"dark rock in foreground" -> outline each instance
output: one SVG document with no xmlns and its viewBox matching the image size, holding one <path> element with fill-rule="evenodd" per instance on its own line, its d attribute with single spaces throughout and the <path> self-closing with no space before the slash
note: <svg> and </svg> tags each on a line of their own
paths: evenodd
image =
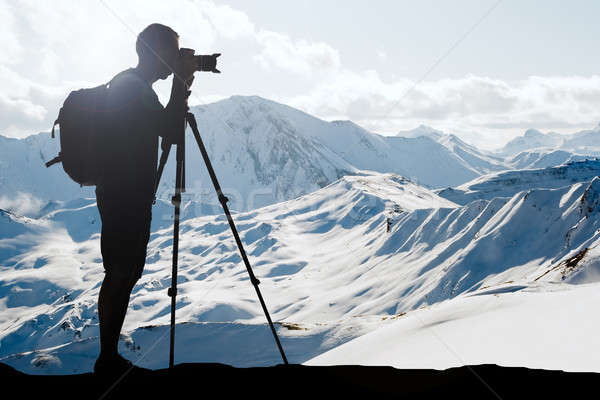
<svg viewBox="0 0 600 400">
<path fill-rule="evenodd" d="M 50 376 L 24 374 L 0 362 L 0 378 L 4 393 L 15 393 L 20 398 L 97 399 L 147 399 L 167 396 L 174 399 L 195 398 L 210 396 L 217 398 L 250 398 L 255 396 L 259 399 L 320 398 L 327 396 L 334 398 L 357 398 L 365 396 L 422 398 L 422 396 L 441 398 L 491 398 L 495 399 L 532 398 L 559 398 L 592 391 L 599 381 L 600 373 L 572 373 L 490 365 L 468 366 L 441 371 L 435 370 L 401 370 L 390 367 L 277 365 L 273 367 L 237 368 L 222 364 L 179 364 L 171 370 L 165 369 L 139 373 L 130 373 L 117 382 L 103 382 L 93 374 Z"/>
</svg>

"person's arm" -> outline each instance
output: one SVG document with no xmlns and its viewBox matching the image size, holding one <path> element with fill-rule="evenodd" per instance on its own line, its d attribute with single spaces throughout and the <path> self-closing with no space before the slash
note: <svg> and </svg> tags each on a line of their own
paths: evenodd
<svg viewBox="0 0 600 400">
<path fill-rule="evenodd" d="M 187 98 L 189 95 L 189 86 L 179 78 L 177 76 L 173 76 L 170 100 L 166 107 L 161 113 L 160 127 L 158 133 L 163 139 L 165 141 L 175 144 L 180 142 L 184 133 L 184 126 L 185 116 L 188 110 L 187 102 Z"/>
<path fill-rule="evenodd" d="M 187 99 L 191 93 L 190 90 L 194 78 L 193 74 L 197 69 L 196 61 L 193 57 L 195 51 L 188 49 L 181 49 L 182 54 L 173 76 L 170 99 L 163 113 L 161 126 L 159 130 L 159 136 L 163 137 L 163 142 L 178 143 L 183 139 L 185 123 L 185 116 L 188 111 Z"/>
</svg>

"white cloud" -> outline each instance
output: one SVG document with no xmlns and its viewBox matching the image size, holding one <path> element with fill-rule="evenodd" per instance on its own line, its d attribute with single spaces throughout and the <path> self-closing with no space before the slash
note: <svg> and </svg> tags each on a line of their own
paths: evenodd
<svg viewBox="0 0 600 400">
<path fill-rule="evenodd" d="M 137 60 L 134 49 L 136 34 L 150 23 L 159 22 L 169 25 L 180 34 L 180 45 L 197 49 L 199 53 L 212 52 L 219 38 L 247 41 L 255 46 L 261 54 L 259 64 L 270 70 L 277 68 L 283 73 L 299 73 L 309 76 L 312 72 L 339 68 L 340 63 L 337 51 L 324 43 L 313 43 L 303 40 L 294 40 L 283 34 L 257 29 L 246 14 L 229 6 L 207 1 L 150 2 L 139 0 L 120 2 L 109 0 L 94 2 L 75 2 L 64 0 L 41 2 L 24 0 L 0 3 L 0 44 L 3 50 L 0 54 L 1 113 L 0 134 L 22 136 L 48 130 L 68 92 L 79 87 L 89 87 L 108 81 L 113 74 L 135 64 Z M 155 86 L 161 99 L 168 98 L 169 89 L 164 81 Z M 223 96 L 206 93 L 203 98 Z"/>
<path fill-rule="evenodd" d="M 85 86 L 85 83 L 73 83 L 69 86 L 59 87 L 39 84 L 25 78 L 20 74 L 0 64 L 0 87 L 4 89 L 0 93 L 0 133 L 16 136 L 21 136 L 23 132 L 35 133 L 49 130 L 57 114 L 51 115 L 48 110 L 53 108 L 55 104 L 59 104 L 64 99 L 64 93 L 78 86 Z"/>
<path fill-rule="evenodd" d="M 470 76 L 463 78 L 421 82 L 415 86 L 415 82 L 403 79 L 385 83 L 375 71 L 367 71 L 361 74 L 345 70 L 334 78 L 321 84 L 306 94 L 285 99 L 290 104 L 326 119 L 349 118 L 372 130 L 388 133 L 411 128 L 422 123 L 459 133 L 480 132 L 482 141 L 498 146 L 508 140 L 507 136 L 497 134 L 501 131 L 513 136 L 530 127 L 573 130 L 594 127 L 600 119 L 600 111 L 597 107 L 600 101 L 600 76 L 582 77 L 533 77 L 523 80 L 511 82 L 484 77 Z"/>
<path fill-rule="evenodd" d="M 255 29 L 254 25 L 246 14 L 227 5 L 217 5 L 209 1 L 201 1 L 199 7 L 206 16 L 218 34 L 229 39 L 234 39 L 254 35 Z"/>
<path fill-rule="evenodd" d="M 157 20 L 173 27 L 182 36 L 182 45 L 197 48 L 210 48 L 217 37 L 216 27 L 220 26 L 219 22 L 211 24 L 201 8 L 191 1 L 182 1 L 176 6 L 162 2 L 150 3 L 144 1 L 122 2 L 109 1 L 88 3 L 57 0 L 43 3 L 31 1 L 6 2 L 0 3 L 0 13 L 3 23 L 0 27 L 0 38 L 3 50 L 0 54 L 0 86 L 2 90 L 0 97 L 0 134 L 23 136 L 49 129 L 69 91 L 82 87 L 90 87 L 108 81 L 114 73 L 136 64 L 135 44 L 136 33 Z M 233 21 L 218 15 L 232 14 L 225 7 L 213 7 L 212 15 L 224 24 Z"/>
<path fill-rule="evenodd" d="M 64 99 L 70 90 L 106 82 L 115 73 L 137 63 L 134 47 L 136 33 L 152 22 L 160 22 L 171 26 L 180 34 L 182 46 L 195 48 L 201 53 L 216 51 L 224 42 L 232 52 L 223 55 L 224 66 L 244 65 L 236 70 L 249 75 L 255 83 L 244 87 L 245 93 L 266 95 L 326 119 L 351 119 L 374 131 L 390 133 L 424 123 L 487 142 L 500 144 L 527 128 L 571 130 L 595 126 L 600 117 L 597 107 L 600 99 L 600 77 L 532 77 L 519 81 L 506 81 L 477 76 L 421 82 L 416 86 L 414 81 L 402 78 L 386 81 L 374 70 L 357 72 L 342 64 L 340 51 L 322 41 L 310 41 L 256 26 L 244 12 L 209 0 L 197 2 L 185 0 L 170 2 L 127 1 L 77 2 L 59 0 L 45 2 L 23 1 L 0 2 L 0 44 L 3 50 L 0 54 L 0 134 L 23 136 L 49 129 Z M 222 98 L 224 94 L 237 94 L 232 85 L 221 92 L 195 91 L 193 101 Z M 162 100 L 168 97 L 168 81 L 156 86 Z M 375 49 L 375 58 L 383 61 L 389 57 L 382 49 Z M 223 83 L 242 79 L 223 74 Z"/>
<path fill-rule="evenodd" d="M 303 39 L 295 41 L 288 36 L 280 33 L 264 30 L 260 30 L 256 36 L 258 42 L 263 48 L 260 54 L 255 56 L 255 60 L 266 69 L 270 70 L 276 67 L 297 74 L 306 76 L 337 71 L 341 65 L 339 52 L 327 44 L 322 42 L 309 42 Z"/>
<path fill-rule="evenodd" d="M 27 129 L 31 127 L 39 124 L 43 121 L 47 111 L 41 106 L 32 103 L 28 100 L 20 99 L 11 99 L 0 93 L 0 130 L 4 132 L 17 133 L 23 129 Z"/>
<path fill-rule="evenodd" d="M 0 63 L 13 63 L 22 57 L 21 52 L 22 48 L 16 34 L 16 19 L 13 10 L 14 5 L 9 4 L 5 4 L 4 7 L 0 7 L 0 19 L 3 23 L 0 27 L 0 47 L 2 50 L 0 53 Z"/>
</svg>

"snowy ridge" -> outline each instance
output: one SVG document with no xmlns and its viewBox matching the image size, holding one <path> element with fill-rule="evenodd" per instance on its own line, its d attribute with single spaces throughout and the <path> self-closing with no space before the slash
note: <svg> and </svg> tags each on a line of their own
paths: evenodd
<svg viewBox="0 0 600 400">
<path fill-rule="evenodd" d="M 576 154 L 563 150 L 550 150 L 546 151 L 542 150 L 538 150 L 534 151 L 525 151 L 518 154 L 511 159 L 508 160 L 508 164 L 512 166 L 513 169 L 537 169 L 551 167 L 578 161 L 583 161 L 589 159 L 593 159 L 596 157 L 589 155 L 584 155 Z"/>
<path fill-rule="evenodd" d="M 582 183 L 557 189 L 534 189 L 518 193 L 511 198 L 473 201 L 465 206 L 453 209 L 419 210 L 410 215 L 401 216 L 394 228 L 393 234 L 381 248 L 380 252 L 393 255 L 394 262 L 404 264 L 402 282 L 413 281 L 409 288 L 411 296 L 404 296 L 404 307 L 414 308 L 422 304 L 432 304 L 465 292 L 506 282 L 529 282 L 541 279 L 569 280 L 577 268 L 567 269 L 563 261 L 590 247 L 596 247 L 598 238 L 598 211 L 596 195 L 600 186 L 600 180 L 595 178 L 590 184 Z M 589 276 L 595 276 L 597 266 L 590 264 Z M 551 270 L 563 273 L 549 276 L 546 271 Z"/>
<path fill-rule="evenodd" d="M 558 188 L 578 182 L 589 181 L 600 174 L 600 159 L 577 161 L 554 167 L 537 169 L 506 171 L 485 175 L 457 187 L 451 187 L 436 191 L 440 196 L 458 204 L 466 204 L 474 200 L 481 199 L 489 200 L 495 197 L 513 197 L 516 193 L 533 188 Z"/>
</svg>

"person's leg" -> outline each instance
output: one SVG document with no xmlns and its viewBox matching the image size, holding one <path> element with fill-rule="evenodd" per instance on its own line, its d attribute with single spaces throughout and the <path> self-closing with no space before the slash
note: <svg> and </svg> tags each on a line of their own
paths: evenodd
<svg viewBox="0 0 600 400">
<path fill-rule="evenodd" d="M 127 311 L 131 293 L 137 281 L 141 277 L 141 273 L 145 259 L 146 244 L 149 238 L 149 225 L 145 224 L 146 215 L 142 214 L 142 218 L 132 215 L 128 211 L 137 209 L 134 204 L 124 206 L 117 196 L 108 196 L 104 193 L 97 190 L 98 206 L 102 221 L 101 244 L 101 250 L 105 272 L 105 276 L 101 286 L 98 298 L 98 313 L 100 333 L 100 355 L 96 364 L 110 364 L 113 360 L 124 362 L 118 353 L 118 344 L 121 331 Z M 142 248 L 143 257 L 139 256 Z"/>
<path fill-rule="evenodd" d="M 100 330 L 100 354 L 99 358 L 105 358 L 109 359 L 118 357 L 118 343 L 121 331 L 127 310 L 131 292 L 135 284 L 131 279 L 126 279 L 122 276 L 109 273 L 106 273 L 100 291 L 98 301 L 98 311 Z"/>
<path fill-rule="evenodd" d="M 134 232 L 116 234 L 104 231 L 102 239 L 102 247 L 106 274 L 101 287 L 98 300 L 98 310 L 100 330 L 100 354 L 99 359 L 106 360 L 118 358 L 118 344 L 121 331 L 127 311 L 130 298 L 133 288 L 141 276 L 145 262 L 147 244 L 149 237 L 149 223 L 137 224 L 132 222 L 127 228 L 134 228 Z"/>
</svg>

